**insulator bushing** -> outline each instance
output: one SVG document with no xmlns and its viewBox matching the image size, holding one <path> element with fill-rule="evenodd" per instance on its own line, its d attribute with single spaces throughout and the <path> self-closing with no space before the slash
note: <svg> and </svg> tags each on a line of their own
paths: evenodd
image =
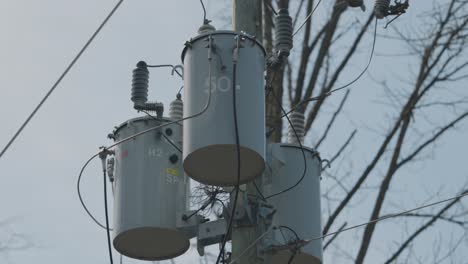
<svg viewBox="0 0 468 264">
<path fill-rule="evenodd" d="M 289 56 L 291 50 L 293 46 L 293 32 L 292 19 L 287 9 L 280 9 L 275 19 L 275 41 L 274 43 L 276 51 L 278 52 L 280 56 Z"/>
<path fill-rule="evenodd" d="M 135 106 L 142 105 L 146 103 L 148 99 L 149 74 L 147 67 L 147 64 L 143 61 L 139 61 L 137 67 L 133 71 L 132 87 L 131 94 L 131 100 L 134 102 Z"/>
<path fill-rule="evenodd" d="M 183 102 L 181 99 L 180 95 L 178 95 L 176 99 L 170 103 L 169 115 L 172 120 L 181 120 L 183 117 Z"/>
<path fill-rule="evenodd" d="M 376 0 L 375 2 L 374 9 L 374 13 L 377 19 L 382 19 L 387 16 L 390 5 L 390 0 Z"/>
<path fill-rule="evenodd" d="M 305 130 L 305 117 L 303 113 L 293 111 L 289 116 L 291 123 L 289 126 L 288 131 L 288 143 L 294 144 L 298 144 L 300 140 L 301 144 L 302 143 L 304 142 Z"/>
</svg>

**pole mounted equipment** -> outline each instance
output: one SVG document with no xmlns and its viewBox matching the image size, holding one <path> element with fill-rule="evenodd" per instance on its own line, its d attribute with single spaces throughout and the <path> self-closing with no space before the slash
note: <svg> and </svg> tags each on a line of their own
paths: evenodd
<svg viewBox="0 0 468 264">
<path fill-rule="evenodd" d="M 391 0 L 376 0 L 375 2 L 374 9 L 374 13 L 377 19 L 382 19 L 388 16 L 392 15 L 398 17 L 405 13 L 406 13 L 406 11 L 409 7 L 409 0 L 401 1 L 396 0 L 394 1 L 395 5 L 391 5 Z"/>
<path fill-rule="evenodd" d="M 277 55 L 279 58 L 288 57 L 290 53 L 290 51 L 293 47 L 293 28 L 292 19 L 289 13 L 288 9 L 283 8 L 278 11 L 278 15 L 275 18 L 275 37 L 274 44 Z"/>
<path fill-rule="evenodd" d="M 200 111 L 203 107 L 210 92 L 215 103 L 210 106 L 203 115 L 199 116 L 195 119 L 189 119 L 184 122 L 184 169 L 188 176 L 195 180 L 204 184 L 218 186 L 236 186 L 238 182 L 236 170 L 236 151 L 235 128 L 233 120 L 233 90 L 236 94 L 238 115 L 241 155 L 241 175 L 239 183 L 243 184 L 251 181 L 262 174 L 265 166 L 265 126 L 265 93 L 264 89 L 265 53 L 263 46 L 253 37 L 249 35 L 232 31 L 208 31 L 195 37 L 186 43 L 182 56 L 184 67 L 184 116 L 189 116 Z M 237 40 L 239 42 L 236 83 L 233 88 L 234 57 L 233 53 L 237 47 Z"/>
</svg>

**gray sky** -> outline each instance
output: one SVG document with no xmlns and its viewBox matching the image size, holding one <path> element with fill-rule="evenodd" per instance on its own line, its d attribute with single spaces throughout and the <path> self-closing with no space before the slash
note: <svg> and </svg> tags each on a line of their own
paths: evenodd
<svg viewBox="0 0 468 264">
<path fill-rule="evenodd" d="M 28 236 L 34 245 L 31 249 L 0 254 L 0 262 L 23 263 L 108 263 L 105 232 L 93 224 L 80 206 L 76 192 L 76 177 L 83 163 L 101 146 L 110 143 L 105 137 L 115 126 L 136 115 L 130 101 L 131 72 L 137 62 L 142 59 L 152 64 L 168 63 L 179 64 L 184 41 L 194 35 L 202 20 L 202 13 L 198 0 L 177 0 L 167 1 L 126 1 L 12 147 L 0 161 L 0 220 L 15 217 L 8 229 Z M 0 83 L 2 94 L 0 98 L 0 147 L 4 145 L 68 64 L 116 2 L 112 0 L 84 1 L 45 0 L 39 1 L 18 0 L 12 1 L 0 0 Z M 420 205 L 425 200 L 452 197 L 467 180 L 466 151 L 468 144 L 465 124 L 439 141 L 435 150 L 425 155 L 426 160 L 399 174 L 391 203 L 384 211 L 392 212 Z M 333 135 L 333 140 L 322 147 L 322 155 L 332 155 L 350 131 L 356 127 L 362 128 L 349 155 L 357 156 L 354 166 L 359 167 L 373 149 L 372 142 L 381 137 L 372 128 L 385 128 L 385 121 L 396 114 L 380 103 L 382 95 L 377 86 L 366 76 L 353 89 L 353 105 L 347 106 L 346 113 Z M 102 190 L 100 164 L 97 160 L 86 171 L 83 181 L 83 195 L 89 206 L 99 219 L 103 219 Z M 181 84 L 180 79 L 170 76 L 169 70 L 151 71 L 150 97 L 164 102 L 167 108 Z M 409 59 L 398 57 L 392 58 L 377 56 L 369 72 L 378 79 L 395 72 L 407 77 Z M 218 29 L 229 26 L 228 20 L 220 18 L 231 15 L 229 1 L 212 1 L 208 5 L 208 15 Z M 372 35 L 368 34 L 367 41 L 357 59 L 352 62 L 356 72 L 351 71 L 344 75 L 342 83 L 356 75 L 367 60 Z M 385 228 L 378 228 L 378 237 L 397 241 L 405 236 L 388 230 L 401 228 L 395 221 Z M 368 212 L 358 208 L 344 214 L 350 224 L 357 224 L 368 219 Z M 379 38 L 376 53 L 404 52 L 402 46 L 389 44 Z M 377 248 L 369 256 L 368 263 L 376 263 L 386 255 L 385 248 Z M 354 246 L 358 233 L 350 232 L 342 237 L 343 245 Z M 193 263 L 196 254 L 192 251 L 177 259 L 177 263 Z M 420 23 L 415 15 L 410 13 L 394 23 Z M 425 1 L 414 1 L 412 10 L 427 10 L 431 5 Z M 453 232 L 442 225 L 426 236 Z M 327 255 L 328 262 L 337 263 L 334 256 Z M 354 204 L 367 200 L 364 196 L 355 200 Z M 357 17 L 363 17 L 359 11 L 353 11 Z M 125 263 L 138 263 L 127 259 Z M 439 121 L 445 116 L 436 116 Z M 310 137 L 316 136 L 313 130 Z"/>
</svg>

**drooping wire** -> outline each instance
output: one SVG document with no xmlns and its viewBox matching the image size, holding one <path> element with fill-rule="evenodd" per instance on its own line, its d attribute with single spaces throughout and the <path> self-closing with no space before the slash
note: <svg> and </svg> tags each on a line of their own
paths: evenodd
<svg viewBox="0 0 468 264">
<path fill-rule="evenodd" d="M 377 36 L 377 29 L 378 21 L 376 18 L 375 23 L 374 31 L 373 42 L 371 52 L 368 62 L 365 67 L 363 71 L 353 80 L 347 84 L 341 87 L 334 89 L 330 91 L 330 94 L 335 92 L 346 88 L 350 86 L 356 82 L 366 73 L 370 66 L 372 61 L 375 49 Z"/>
<path fill-rule="evenodd" d="M 427 208 L 452 201 L 461 199 L 462 198 L 468 196 L 468 192 L 465 192 L 460 195 L 428 204 L 408 210 L 378 218 L 372 220 L 368 222 L 360 224 L 333 232 L 314 238 L 307 240 L 309 242 L 322 239 L 326 237 L 335 235 L 351 230 L 361 227 L 376 223 L 381 221 L 397 217 L 405 215 L 412 212 Z M 273 226 L 262 234 L 255 240 L 235 259 L 228 264 L 233 264 L 239 259 L 252 247 L 256 244 L 264 237 L 273 230 L 277 229 L 279 227 Z"/>
<path fill-rule="evenodd" d="M 183 78 L 183 76 L 177 69 L 177 68 L 182 66 L 178 65 L 180 66 L 177 65 L 167 64 L 162 64 L 158 65 L 146 65 L 146 67 L 151 68 L 161 68 L 165 67 L 168 68 L 172 68 L 172 75 L 175 71 L 179 77 Z"/>
<path fill-rule="evenodd" d="M 333 89 L 325 94 L 307 99 L 301 101 L 281 117 L 285 117 L 305 103 L 313 101 L 315 101 L 323 99 L 331 95 L 336 92 L 344 89 L 347 88 L 358 81 L 365 74 L 369 68 L 373 59 L 376 45 L 378 20 L 376 18 L 375 24 L 372 48 L 368 62 L 363 70 L 357 77 L 347 84 L 337 88 Z"/>
<path fill-rule="evenodd" d="M 237 208 L 237 202 L 239 194 L 241 162 L 240 140 L 239 133 L 238 121 L 237 110 L 237 100 L 236 91 L 235 86 L 236 88 L 237 68 L 237 59 L 238 55 L 240 46 L 240 36 L 238 36 L 236 49 L 234 52 L 238 54 L 234 55 L 233 64 L 232 94 L 233 102 L 232 101 L 233 107 L 233 115 L 235 131 L 236 151 L 237 158 L 236 162 L 237 168 L 236 167 L 237 173 L 237 181 L 232 210 L 226 234 L 223 239 L 222 245 L 217 259 L 216 264 L 219 264 L 220 261 L 225 249 L 226 244 L 231 232 L 236 208 Z"/>
<path fill-rule="evenodd" d="M 279 15 L 278 14 L 277 12 L 269 0 L 264 0 L 264 3 L 268 6 L 275 16 Z"/>
<path fill-rule="evenodd" d="M 79 174 L 77 182 L 77 189 L 79 198 L 82 205 L 85 210 L 88 214 L 94 221 L 98 225 L 103 228 L 106 229 L 105 225 L 100 224 L 87 208 L 82 198 L 80 190 L 80 183 L 83 173 L 85 169 L 92 160 L 98 156 L 104 150 L 108 150 L 112 148 L 135 138 L 155 130 L 168 126 L 172 124 L 176 124 L 185 120 L 195 118 L 205 113 L 209 107 L 211 103 L 212 91 L 211 82 L 209 82 L 209 89 L 208 96 L 206 104 L 202 110 L 197 113 L 178 120 L 176 120 L 150 128 L 135 134 L 127 137 L 114 143 L 100 151 L 89 159 L 82 168 Z M 208 56 L 208 73 L 210 80 L 212 75 L 212 39 L 210 35 L 209 39 Z"/>
<path fill-rule="evenodd" d="M 203 2 L 203 0 L 200 0 L 201 5 L 203 10 L 203 24 L 207 24 L 211 21 L 207 20 L 207 12 L 205 6 Z"/>
<path fill-rule="evenodd" d="M 270 195 L 264 198 L 268 199 L 285 193 L 297 187 L 303 180 L 306 176 L 307 172 L 307 161 L 305 151 L 300 138 L 294 126 L 285 111 L 278 96 L 276 94 L 273 88 L 272 90 L 271 88 L 271 92 L 273 96 L 274 96 L 276 100 L 278 105 L 285 116 L 287 118 L 288 122 L 294 133 L 302 153 L 304 165 L 304 167 L 302 175 L 298 181 L 293 185 L 287 188 L 286 189 L 271 195 Z"/>
<path fill-rule="evenodd" d="M 321 3 L 322 1 L 323 0 L 319 0 L 319 1 L 313 9 L 308 15 L 301 25 L 299 27 L 293 34 L 293 37 L 301 30 L 312 16 Z"/>
<path fill-rule="evenodd" d="M 180 153 L 182 153 L 182 151 L 180 147 L 178 146 L 170 139 L 163 133 L 161 131 L 161 134 L 168 143 L 175 149 Z M 161 121 L 159 119 L 152 115 L 148 112 L 144 110 L 141 110 L 141 112 L 145 113 L 147 115 L 151 118 L 157 121 Z"/>
<path fill-rule="evenodd" d="M 105 213 L 106 231 L 107 235 L 107 239 L 108 249 L 109 253 L 110 263 L 113 264 L 112 248 L 110 232 L 109 227 L 109 217 L 107 193 L 107 183 L 106 172 L 105 169 L 103 175 L 104 193 L 104 197 Z"/>
<path fill-rule="evenodd" d="M 43 98 L 36 107 L 27 118 L 7 144 L 3 149 L 0 154 L 0 159 L 13 143 L 41 107 L 58 86 L 71 69 L 86 50 L 92 42 L 109 20 L 114 14 L 120 6 L 124 0 L 119 0 L 118 2 L 92 35 L 82 48 L 67 67 L 57 80 L 52 86 Z"/>
<path fill-rule="evenodd" d="M 229 264 L 233 264 L 235 263 L 244 255 L 255 245 L 268 234 L 272 231 L 277 229 L 277 227 L 275 226 L 271 226 L 269 229 L 262 234 L 256 239 L 248 246 L 234 259 L 229 262 Z"/>
<path fill-rule="evenodd" d="M 92 160 L 99 156 L 99 153 L 92 156 L 92 157 L 88 159 L 80 171 L 77 182 L 77 191 L 80 202 L 82 206 L 86 212 L 95 223 L 99 226 L 104 229 L 107 229 L 107 227 L 99 222 L 93 215 L 86 206 L 81 194 L 80 186 L 82 175 L 85 169 Z"/>
</svg>

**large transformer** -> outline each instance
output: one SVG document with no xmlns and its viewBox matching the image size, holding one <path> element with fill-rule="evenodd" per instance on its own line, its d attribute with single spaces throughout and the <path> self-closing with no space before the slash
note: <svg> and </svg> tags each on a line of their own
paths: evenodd
<svg viewBox="0 0 468 264">
<path fill-rule="evenodd" d="M 183 173 L 181 154 L 170 144 L 169 140 L 176 145 L 181 145 L 181 136 L 182 128 L 180 124 L 174 123 L 142 135 L 118 145 L 115 150 L 114 215 L 114 235 L 113 244 L 116 250 L 128 257 L 144 260 L 159 260 L 173 258 L 182 254 L 189 248 L 189 236 L 175 226 L 183 215 L 188 209 L 188 198 L 189 182 Z M 113 139 L 117 141 L 145 130 L 168 123 L 173 120 L 165 118 L 139 117 L 128 121 L 119 126 L 113 133 Z"/>
<path fill-rule="evenodd" d="M 265 95 L 264 91 L 265 51 L 261 44 L 254 38 L 246 34 L 229 31 L 216 31 L 204 30 L 200 35 L 187 42 L 182 54 L 182 59 L 184 66 L 184 96 L 185 100 L 184 117 L 196 115 L 204 110 L 209 102 L 208 106 L 202 114 L 184 121 L 184 168 L 189 177 L 205 184 L 220 186 L 233 186 L 237 184 L 236 151 L 236 139 L 233 112 L 233 93 L 232 89 L 236 89 L 238 125 L 239 130 L 241 159 L 240 184 L 248 182 L 261 175 L 264 169 L 265 147 Z M 236 87 L 233 87 L 233 64 L 237 59 L 237 70 Z"/>
<path fill-rule="evenodd" d="M 320 184 L 321 163 L 317 152 L 307 147 L 303 147 L 306 156 L 307 168 L 306 175 L 298 185 L 292 189 L 279 195 L 270 198 L 269 201 L 274 207 L 276 212 L 273 218 L 273 226 L 279 227 L 280 231 L 273 232 L 266 247 L 270 249 L 270 258 L 272 264 L 286 264 L 294 253 L 292 264 L 322 264 L 322 239 L 316 239 L 309 242 L 307 241 L 321 236 L 321 225 Z M 297 144 L 280 143 L 270 145 L 269 158 L 271 169 L 271 173 L 265 176 L 264 190 L 266 196 L 279 193 L 295 185 L 302 178 L 304 167 L 304 161 L 301 147 Z M 305 243 L 304 246 L 295 247 L 301 243 Z"/>
</svg>

